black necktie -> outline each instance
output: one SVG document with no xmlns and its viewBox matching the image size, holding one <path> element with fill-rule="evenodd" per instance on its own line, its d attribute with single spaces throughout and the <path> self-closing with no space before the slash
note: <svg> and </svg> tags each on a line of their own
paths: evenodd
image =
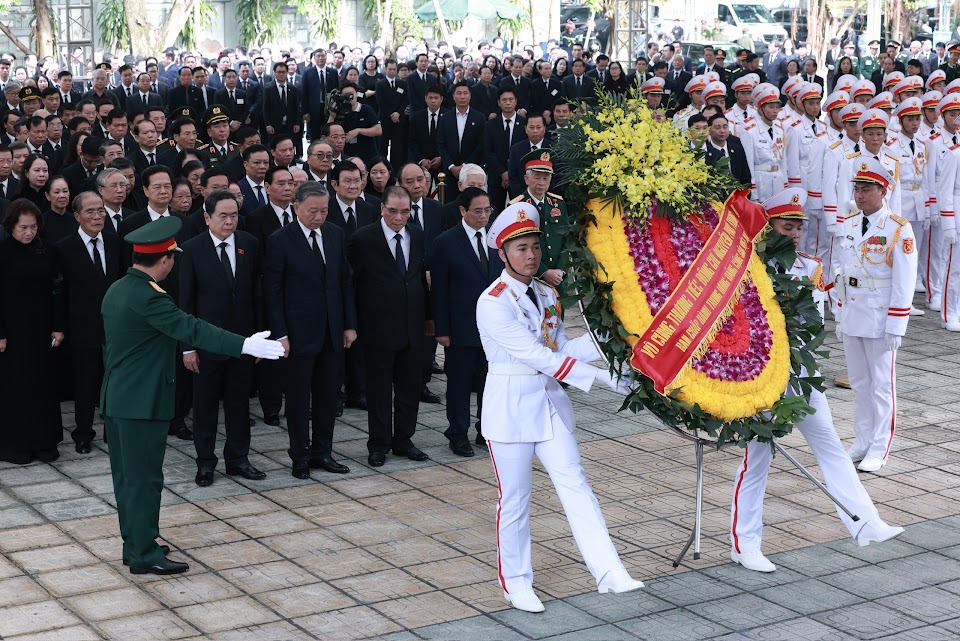
<svg viewBox="0 0 960 641">
<path fill-rule="evenodd" d="M 326 96 L 325 87 L 325 70 L 322 69 L 318 71 L 318 75 L 320 84 L 320 91 L 321 95 Z"/>
<path fill-rule="evenodd" d="M 257 191 L 257 199 L 260 205 L 265 205 L 266 203 L 263 193 L 263 189 L 262 185 L 256 185 L 255 188 Z"/>
<path fill-rule="evenodd" d="M 232 89 L 229 93 L 229 96 L 231 103 L 235 103 L 235 96 L 233 91 Z"/>
<path fill-rule="evenodd" d="M 3 183 L 0 183 L 0 198 L 6 198 L 6 191 L 5 187 Z"/>
<path fill-rule="evenodd" d="M 90 243 L 92 248 L 92 252 L 93 262 L 95 266 L 100 272 L 105 273 L 102 260 L 100 254 L 98 250 L 98 238 L 91 238 Z"/>
<path fill-rule="evenodd" d="M 854 152 L 858 152 L 860 151 L 859 144 L 857 143 L 855 143 L 854 148 Z"/>
<path fill-rule="evenodd" d="M 915 143 L 913 139 L 912 138 L 909 142 L 909 146 L 913 155 L 915 152 Z"/>
<path fill-rule="evenodd" d="M 952 137 L 952 141 L 954 145 L 958 144 L 957 137 L 957 136 L 955 133 Z"/>
<path fill-rule="evenodd" d="M 282 225 L 285 226 L 289 224 L 290 222 L 290 218 L 289 214 L 287 210 L 283 210 L 282 213 Z"/>
<path fill-rule="evenodd" d="M 407 269 L 402 246 L 402 236 L 398 232 L 394 237 L 396 244 L 396 253 L 395 255 L 397 267 L 402 275 L 406 276 Z"/>
<path fill-rule="evenodd" d="M 122 220 L 122 216 L 119 214 L 113 215 L 113 219 L 115 223 L 115 227 L 118 232 Z"/>
<path fill-rule="evenodd" d="M 431 112 L 431 116 L 429 134 L 431 137 L 434 135 L 436 128 L 436 112 L 432 113 Z"/>
<path fill-rule="evenodd" d="M 127 87 L 126 90 L 126 94 L 128 97 L 132 95 L 132 89 L 129 87 Z"/>
<path fill-rule="evenodd" d="M 318 239 L 318 233 L 313 229 L 310 233 L 312 249 L 316 257 L 319 259 L 321 267 L 321 273 L 325 275 L 325 268 L 326 266 L 325 261 Z"/>
<path fill-rule="evenodd" d="M 156 83 L 151 84 L 151 88 L 154 93 L 158 93 L 158 88 Z"/>
<path fill-rule="evenodd" d="M 224 269 L 228 284 L 232 287 L 234 283 L 234 276 L 227 251 L 228 243 L 224 242 L 219 242 L 220 256 L 220 262 Z"/>
<path fill-rule="evenodd" d="M 151 166 L 155 164 L 155 154 L 154 152 L 150 152 L 149 154 L 148 152 L 148 164 Z"/>
<path fill-rule="evenodd" d="M 280 90 L 280 100 L 282 105 L 286 107 L 286 96 L 285 87 L 281 85 Z"/>
<path fill-rule="evenodd" d="M 816 125 L 816 121 L 812 121 L 811 126 L 812 131 L 815 135 L 817 132 Z"/>
<path fill-rule="evenodd" d="M 772 142 L 774 139 L 773 127 L 772 126 L 768 128 L 768 133 L 771 140 Z"/>
<path fill-rule="evenodd" d="M 143 93 L 141 97 L 142 99 L 142 103 L 145 107 L 147 104 L 147 96 L 144 94 Z"/>
<path fill-rule="evenodd" d="M 863 216 L 861 231 L 861 233 L 864 237 L 866 234 L 870 224 L 868 219 L 866 215 Z"/>
<path fill-rule="evenodd" d="M 539 311 L 540 308 L 538 302 L 537 298 L 532 286 L 528 286 L 526 293 L 528 297 L 533 303 L 534 307 Z"/>
<path fill-rule="evenodd" d="M 423 228 L 422 224 L 420 220 L 419 213 L 420 206 L 416 204 L 412 205 L 413 213 L 413 221 L 416 226 L 421 229 Z"/>
<path fill-rule="evenodd" d="M 480 263 L 484 273 L 487 273 L 489 268 L 489 260 L 483 245 L 482 234 L 480 231 L 476 231 L 475 236 Z"/>
<path fill-rule="evenodd" d="M 347 217 L 347 224 L 352 234 L 357 229 L 356 220 L 354 215 L 354 211 L 352 207 L 347 207 L 346 211 Z"/>
</svg>

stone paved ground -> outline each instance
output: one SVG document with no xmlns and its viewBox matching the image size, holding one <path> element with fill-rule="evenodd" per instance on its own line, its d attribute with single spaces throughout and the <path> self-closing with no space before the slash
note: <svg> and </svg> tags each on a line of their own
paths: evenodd
<svg viewBox="0 0 960 641">
<path fill-rule="evenodd" d="M 780 569 L 766 576 L 730 564 L 727 536 L 731 482 L 739 458 L 737 449 L 707 452 L 702 558 L 673 569 L 670 562 L 683 544 L 693 520 L 694 450 L 648 416 L 615 415 L 615 397 L 605 390 L 587 395 L 572 389 L 585 468 L 626 565 L 648 588 L 628 595 L 598 595 L 580 558 L 547 475 L 537 467 L 532 511 L 535 586 L 548 607 L 542 616 L 508 610 L 495 581 L 494 476 L 484 452 L 469 461 L 453 456 L 445 446 L 443 406 L 425 406 L 416 441 L 432 458 L 420 464 L 392 457 L 377 471 L 366 466 L 365 416 L 349 409 L 338 426 L 336 453 L 353 471 L 344 478 L 317 472 L 315 481 L 298 481 L 289 475 L 286 432 L 259 423 L 254 431 L 252 463 L 269 473 L 265 482 L 248 482 L 219 475 L 211 488 L 195 487 L 191 444 L 171 440 L 166 456 L 161 535 L 192 568 L 187 574 L 169 578 L 134 577 L 120 564 L 120 547 L 106 447 L 98 440 L 93 455 L 75 455 L 69 437 L 56 464 L 0 467 L 0 638 L 11 640 L 160 639 L 454 639 L 459 641 L 673 639 L 897 639 L 905 641 L 960 639 L 960 426 L 955 402 L 960 391 L 960 336 L 942 331 L 933 315 L 913 320 L 898 363 L 899 431 L 891 462 L 880 473 L 861 477 L 887 522 L 908 526 L 899 540 L 861 549 L 850 540 L 827 499 L 780 456 L 775 461 L 768 485 L 764 550 Z M 852 392 L 830 387 L 828 394 L 842 439 L 851 441 Z M 808 449 L 799 435 L 783 439 L 795 456 L 816 471 Z M 843 366 L 837 351 L 823 366 L 829 378 Z M 442 392 L 443 376 L 432 387 Z"/>
</svg>

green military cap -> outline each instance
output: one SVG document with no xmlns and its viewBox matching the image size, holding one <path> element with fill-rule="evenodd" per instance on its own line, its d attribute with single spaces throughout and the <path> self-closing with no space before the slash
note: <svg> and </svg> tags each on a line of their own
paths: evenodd
<svg viewBox="0 0 960 641">
<path fill-rule="evenodd" d="M 26 101 L 35 99 L 39 100 L 41 98 L 40 91 L 36 87 L 27 85 L 20 89 L 19 93 L 19 97 L 21 101 Z"/>
<path fill-rule="evenodd" d="M 216 103 L 206 110 L 203 117 L 204 123 L 209 126 L 218 122 L 229 122 L 229 118 L 225 107 Z"/>
<path fill-rule="evenodd" d="M 179 252 L 183 251 L 177 246 L 176 237 L 182 226 L 182 222 L 180 218 L 173 216 L 164 216 L 139 228 L 127 234 L 123 239 L 127 242 L 133 244 L 133 251 L 142 254 L 159 254 L 171 251 Z"/>
<path fill-rule="evenodd" d="M 551 160 L 551 155 L 549 149 L 541 149 L 531 151 L 522 158 L 522 161 L 525 171 L 533 171 L 553 174 L 553 164 Z"/>
<path fill-rule="evenodd" d="M 189 106 L 185 106 L 175 110 L 172 114 L 172 118 L 175 120 L 181 118 L 186 118 L 192 120 L 195 124 L 198 120 L 198 115 L 195 109 Z"/>
</svg>

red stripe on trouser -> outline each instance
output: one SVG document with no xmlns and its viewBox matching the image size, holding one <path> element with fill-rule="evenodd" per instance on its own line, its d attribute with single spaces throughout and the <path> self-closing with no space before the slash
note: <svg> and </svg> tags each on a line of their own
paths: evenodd
<svg viewBox="0 0 960 641">
<path fill-rule="evenodd" d="M 749 446 L 747 446 L 744 453 L 743 466 L 740 476 L 738 480 L 734 498 L 734 508 L 732 528 L 732 534 L 734 542 L 734 547 L 737 553 L 740 554 L 739 541 L 737 533 L 738 510 L 739 512 L 738 503 L 739 494 L 748 465 L 748 460 Z"/>
<path fill-rule="evenodd" d="M 932 242 L 932 230 L 928 230 L 927 239 L 927 254 L 925 275 L 927 294 L 927 299 L 928 305 L 932 300 L 932 290 L 930 277 Z"/>
<path fill-rule="evenodd" d="M 492 442 L 488 440 L 487 443 L 494 469 L 498 487 L 498 502 L 496 522 L 497 534 L 497 566 L 498 578 L 505 593 L 509 592 L 506 585 L 504 577 L 502 573 L 502 565 L 500 555 L 500 521 L 503 498 L 502 490 L 497 465 L 493 453 Z"/>
<path fill-rule="evenodd" d="M 894 350 L 891 354 L 890 382 L 891 390 L 891 396 L 892 410 L 890 426 L 890 433 L 887 446 L 883 458 L 886 459 L 890 451 L 895 433 L 896 409 L 896 397 L 895 374 L 895 365 L 896 353 Z"/>
<path fill-rule="evenodd" d="M 945 278 L 943 287 L 942 300 L 942 309 L 941 311 L 943 323 L 948 322 L 948 317 L 947 302 L 949 287 L 949 281 L 952 264 L 952 258 L 954 245 L 950 244 L 949 247 L 949 255 L 944 278 Z"/>
</svg>

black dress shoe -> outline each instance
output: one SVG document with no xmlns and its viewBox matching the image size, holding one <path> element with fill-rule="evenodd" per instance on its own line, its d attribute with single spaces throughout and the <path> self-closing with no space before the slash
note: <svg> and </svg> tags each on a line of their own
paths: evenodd
<svg viewBox="0 0 960 641">
<path fill-rule="evenodd" d="M 207 487 L 211 485 L 214 481 L 214 474 L 212 470 L 199 470 L 196 475 L 195 480 L 196 484 L 201 487 Z"/>
<path fill-rule="evenodd" d="M 412 446 L 408 449 L 404 451 L 393 450 L 394 454 L 398 456 L 403 456 L 415 461 L 424 461 L 429 460 L 429 456 L 414 446 Z"/>
<path fill-rule="evenodd" d="M 476 438 L 475 439 L 475 444 L 482 447 L 486 448 L 487 446 L 486 440 L 485 440 L 483 436 L 478 434 Z"/>
<path fill-rule="evenodd" d="M 262 480 L 266 478 L 266 474 L 248 463 L 235 466 L 228 466 L 226 469 L 226 475 L 238 475 L 245 479 L 252 480 Z"/>
<path fill-rule="evenodd" d="M 91 441 L 82 441 L 75 444 L 75 449 L 77 453 L 82 454 L 86 454 L 91 453 L 92 449 Z"/>
<path fill-rule="evenodd" d="M 164 555 L 169 554 L 170 550 L 170 547 L 166 545 L 160 545 L 161 550 L 163 551 Z M 129 566 L 129 561 L 126 559 L 123 560 L 123 565 L 125 566 Z"/>
<path fill-rule="evenodd" d="M 337 404 L 336 417 L 338 418 L 343 416 L 344 410 L 344 403 L 342 399 L 340 399 Z"/>
<path fill-rule="evenodd" d="M 349 472 L 349 467 L 341 464 L 336 461 L 330 456 L 319 459 L 311 459 L 309 465 L 310 468 L 315 469 L 322 469 L 328 472 L 338 474 L 345 474 Z"/>
<path fill-rule="evenodd" d="M 310 475 L 310 469 L 308 464 L 304 463 L 305 464 L 294 464 L 292 471 L 292 476 L 298 479 L 306 480 L 311 478 Z"/>
<path fill-rule="evenodd" d="M 424 403 L 433 404 L 438 404 L 442 402 L 439 396 L 430 391 L 427 387 L 423 387 L 421 391 L 420 397 L 420 401 Z"/>
<path fill-rule="evenodd" d="M 369 454 L 368 458 L 368 462 L 370 466 L 375 467 L 380 467 L 384 465 L 386 457 L 385 453 L 379 452 L 374 452 Z"/>
<path fill-rule="evenodd" d="M 165 575 L 177 574 L 186 572 L 189 568 L 188 564 L 182 562 L 172 561 L 170 559 L 164 558 L 163 560 L 152 566 L 144 568 L 130 568 L 130 573 L 138 575 L 146 574 Z"/>
<path fill-rule="evenodd" d="M 278 414 L 273 414 L 264 416 L 264 423 L 271 426 L 280 426 L 280 420 Z"/>
<path fill-rule="evenodd" d="M 470 444 L 465 440 L 461 441 L 454 441 L 450 442 L 449 446 L 452 452 L 462 457 L 473 457 L 475 453 Z"/>
<path fill-rule="evenodd" d="M 368 410 L 367 409 L 367 404 L 365 398 L 361 398 L 357 399 L 347 399 L 344 404 L 346 408 L 356 409 L 364 411 Z"/>
<path fill-rule="evenodd" d="M 173 431 L 169 431 L 168 435 L 172 435 L 177 437 L 179 439 L 188 441 L 193 440 L 193 433 L 191 429 L 185 426 L 181 426 Z"/>
<path fill-rule="evenodd" d="M 254 427 L 256 423 L 256 420 L 252 417 L 250 417 L 249 420 L 249 425 L 250 427 Z"/>
</svg>

